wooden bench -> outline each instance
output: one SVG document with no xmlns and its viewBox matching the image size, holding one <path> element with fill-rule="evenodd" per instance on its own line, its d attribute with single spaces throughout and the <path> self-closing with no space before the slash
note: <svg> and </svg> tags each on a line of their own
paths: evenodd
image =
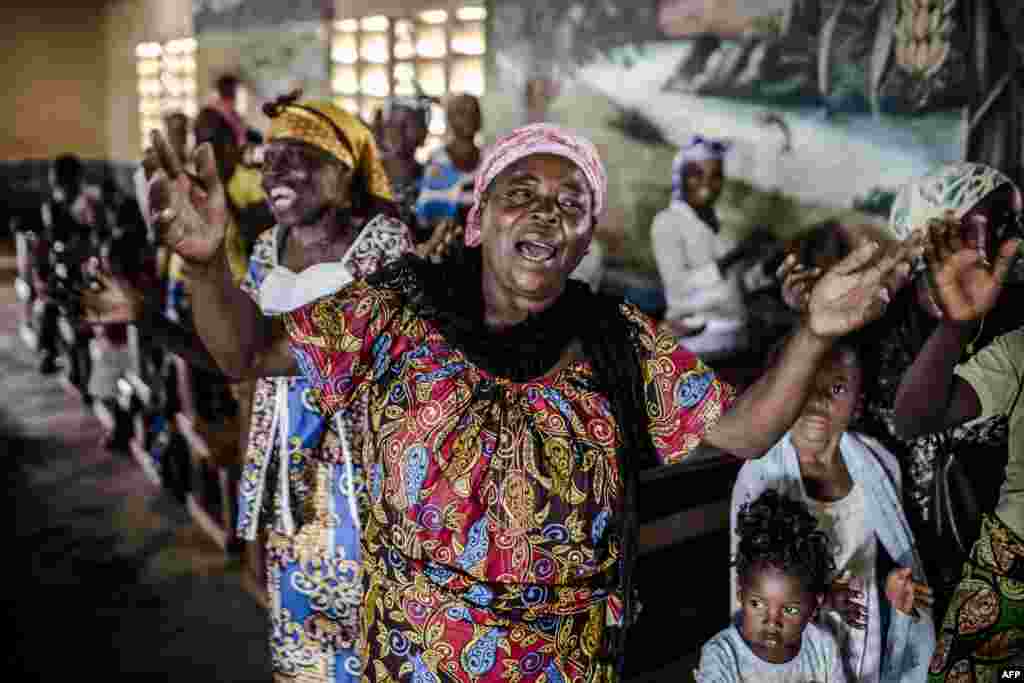
<svg viewBox="0 0 1024 683">
<path fill-rule="evenodd" d="M 700 446 L 681 464 L 642 471 L 638 492 L 640 508 L 639 556 L 634 578 L 642 608 L 637 623 L 629 630 L 625 673 L 627 679 L 646 680 L 654 673 L 671 667 L 682 657 L 696 650 L 709 638 L 727 625 L 729 617 L 727 600 L 729 587 L 729 522 L 731 491 L 742 462 L 711 447 Z"/>
<path fill-rule="evenodd" d="M 241 457 L 239 445 L 241 421 L 236 409 L 235 415 L 205 416 L 199 411 L 196 398 L 194 371 L 182 358 L 176 358 L 180 408 L 175 417 L 175 424 L 188 446 L 191 468 L 190 486 L 186 498 L 186 506 L 193 520 L 208 537 L 227 552 L 238 552 L 241 548 L 235 529 L 237 512 L 237 491 L 241 473 Z"/>
</svg>

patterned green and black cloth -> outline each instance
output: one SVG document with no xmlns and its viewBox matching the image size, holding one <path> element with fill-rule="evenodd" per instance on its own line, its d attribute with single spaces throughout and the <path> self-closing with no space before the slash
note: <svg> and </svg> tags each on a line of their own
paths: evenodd
<svg viewBox="0 0 1024 683">
<path fill-rule="evenodd" d="M 975 543 L 968 561 L 964 564 L 962 577 L 953 596 L 938 638 L 938 642 L 929 671 L 928 683 L 986 683 L 1000 681 L 1003 670 L 1024 668 L 1024 541 L 995 515 L 984 515 L 980 539 Z"/>
</svg>

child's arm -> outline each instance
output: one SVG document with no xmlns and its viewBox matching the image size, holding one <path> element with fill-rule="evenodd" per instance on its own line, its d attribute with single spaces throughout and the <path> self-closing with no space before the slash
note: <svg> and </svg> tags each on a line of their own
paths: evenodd
<svg viewBox="0 0 1024 683">
<path fill-rule="evenodd" d="M 917 618 L 919 609 L 931 609 L 933 602 L 933 594 L 931 588 L 924 584 L 913 581 L 911 567 L 893 569 L 887 576 L 885 587 L 885 595 L 895 609 L 907 615 Z"/>
</svg>

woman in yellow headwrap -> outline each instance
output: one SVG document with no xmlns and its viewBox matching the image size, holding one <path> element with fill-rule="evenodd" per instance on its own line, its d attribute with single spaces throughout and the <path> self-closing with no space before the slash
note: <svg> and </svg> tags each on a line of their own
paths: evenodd
<svg viewBox="0 0 1024 683">
<path fill-rule="evenodd" d="M 309 383 L 301 377 L 260 379 L 254 396 L 248 448 L 239 493 L 238 533 L 247 540 L 257 540 L 264 530 L 267 537 L 266 565 L 271 613 L 270 647 L 275 680 L 356 681 L 362 672 L 357 650 L 361 593 L 358 497 L 365 490 L 362 476 L 345 452 L 359 444 L 365 410 L 359 407 L 331 421 L 320 413 Z M 263 186 L 277 223 L 256 241 L 241 289 L 255 301 L 272 331 L 263 337 L 271 341 L 284 335 L 276 318 L 367 275 L 413 248 L 410 232 L 395 217 L 390 188 L 371 133 L 358 119 L 328 102 L 299 101 L 294 93 L 264 107 L 271 120 L 263 168 Z"/>
<path fill-rule="evenodd" d="M 238 536 L 250 541 L 266 537 L 266 568 L 271 621 L 270 644 L 275 681 L 355 681 L 362 674 L 357 645 L 361 599 L 358 498 L 365 490 L 362 474 L 347 455 L 360 446 L 366 411 L 360 404 L 328 420 L 319 410 L 312 386 L 302 376 L 259 379 L 254 394 L 246 457 L 239 492 Z M 230 340 L 249 358 L 234 365 L 218 364 L 229 376 L 242 377 L 254 357 L 288 341 L 279 318 L 315 299 L 332 294 L 414 248 L 409 231 L 396 217 L 391 191 L 371 133 L 359 120 L 327 101 L 300 101 L 295 92 L 264 107 L 271 120 L 262 172 L 262 186 L 277 224 L 258 237 L 239 288 L 226 290 L 231 309 L 257 309 L 257 328 Z M 192 362 L 217 366 L 197 336 L 174 333 L 165 317 L 155 315 L 121 283 L 108 279 L 108 288 L 84 302 L 98 322 L 136 320 Z M 203 291 L 192 296 L 192 315 L 197 321 L 210 314 Z M 229 204 L 219 188 L 209 198 L 227 214 Z M 218 256 L 230 265 L 233 257 L 227 242 Z M 444 246 L 434 239 L 429 248 Z M 167 144 L 157 135 L 158 148 Z"/>
</svg>

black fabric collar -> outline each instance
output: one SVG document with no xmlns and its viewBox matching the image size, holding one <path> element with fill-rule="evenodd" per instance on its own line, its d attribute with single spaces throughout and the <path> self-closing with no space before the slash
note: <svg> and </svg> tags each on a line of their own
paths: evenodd
<svg viewBox="0 0 1024 683">
<path fill-rule="evenodd" d="M 443 264 L 431 264 L 412 256 L 398 263 L 397 279 L 392 275 L 387 277 L 403 294 L 406 301 L 422 317 L 434 323 L 448 342 L 459 350 L 475 365 L 493 375 L 517 382 L 523 382 L 540 377 L 557 365 L 567 347 L 575 338 L 579 338 L 584 327 L 582 319 L 593 306 L 595 297 L 583 283 L 570 280 L 560 298 L 549 308 L 508 329 L 495 333 L 484 324 L 484 306 L 481 288 L 482 263 L 480 249 L 466 249 Z"/>
</svg>

